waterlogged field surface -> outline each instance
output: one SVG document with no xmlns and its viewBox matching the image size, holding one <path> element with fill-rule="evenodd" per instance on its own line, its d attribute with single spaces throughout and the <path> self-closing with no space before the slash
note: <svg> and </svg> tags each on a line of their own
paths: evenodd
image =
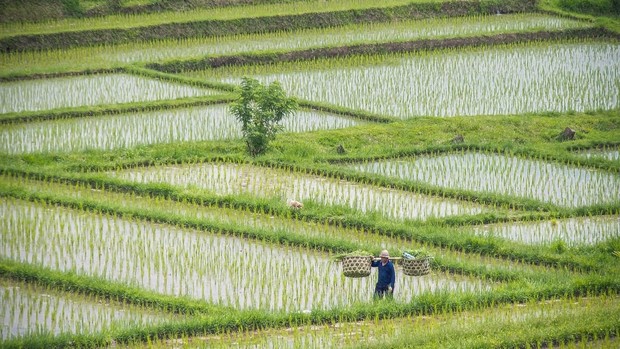
<svg viewBox="0 0 620 349">
<path fill-rule="evenodd" d="M 178 348 L 185 348 L 201 346 L 212 348 L 338 348 L 359 347 L 360 342 L 370 345 L 406 337 L 408 346 L 418 348 L 462 348 L 493 347 L 493 338 L 514 326 L 519 326 L 529 323 L 534 327 L 549 322 L 581 318 L 584 314 L 597 313 L 616 315 L 620 309 L 620 301 L 618 297 L 597 297 L 595 298 L 563 299 L 536 303 L 532 302 L 512 305 L 504 305 L 483 310 L 395 319 L 383 319 L 372 321 L 344 322 L 333 325 L 318 325 L 275 330 L 257 331 L 216 336 L 195 337 L 157 342 L 148 348 L 166 348 L 172 345 Z M 601 344 L 600 348 L 615 348 L 618 341 L 614 337 L 601 340 L 584 342 L 584 346 L 579 348 L 599 348 L 596 344 Z M 137 345 L 130 348 L 146 348 L 146 345 Z M 485 337 L 489 342 L 485 345 L 481 345 Z"/>
<path fill-rule="evenodd" d="M 616 148 L 593 149 L 580 152 L 578 154 L 587 158 L 602 158 L 607 160 L 616 161 L 620 161 L 620 147 L 614 147 Z"/>
<path fill-rule="evenodd" d="M 100 149 L 105 150 L 149 144 L 217 140 L 241 138 L 241 128 L 239 122 L 228 111 L 228 107 L 223 105 L 183 109 L 174 109 L 137 113 L 115 115 L 93 118 L 80 118 L 20 124 L 3 127 L 0 131 L 0 151 L 12 154 L 39 152 L 65 152 L 89 149 Z M 284 119 L 281 123 L 288 132 L 303 132 L 319 130 L 343 128 L 362 124 L 363 122 L 322 112 L 309 110 L 299 110 L 293 115 Z"/>
<path fill-rule="evenodd" d="M 0 37 L 28 34 L 50 33 L 62 31 L 68 31 L 102 29 L 114 28 L 114 29 L 138 27 L 158 24 L 197 21 L 237 19 L 247 17 L 258 17 L 297 14 L 312 12 L 331 12 L 340 10 L 389 7 L 408 4 L 412 2 L 437 3 L 447 2 L 443 0 L 384 0 L 380 2 L 373 0 L 343 0 L 335 1 L 312 0 L 308 1 L 288 1 L 281 3 L 271 3 L 252 5 L 232 6 L 209 8 L 203 8 L 187 11 L 170 11 L 133 15 L 115 15 L 75 19 L 71 18 L 61 20 L 29 23 L 25 22 L 5 24 L 0 24 Z"/>
<path fill-rule="evenodd" d="M 354 169 L 407 180 L 425 182 L 436 186 L 494 193 L 505 195 L 530 198 L 567 207 L 576 207 L 617 202 L 620 200 L 620 176 L 616 174 L 537 160 L 532 160 L 511 156 L 480 153 L 457 153 L 402 160 L 372 162 L 350 165 Z"/>
<path fill-rule="evenodd" d="M 405 119 L 417 116 L 436 116 L 501 115 L 526 113 L 607 110 L 620 107 L 620 46 L 616 43 L 594 42 L 527 44 L 403 54 L 378 55 L 281 63 L 265 66 L 240 66 L 185 73 L 196 78 L 211 79 L 238 84 L 242 76 L 250 76 L 264 83 L 278 80 L 288 93 L 305 99 L 330 103 L 342 106 Z"/>
<path fill-rule="evenodd" d="M 25 283 L 20 283 L 0 278 L 0 317 L 1 321 L 0 336 L 2 340 L 29 335 L 43 333 L 58 335 L 62 333 L 93 333 L 116 328 L 124 328 L 141 325 L 150 325 L 173 319 L 170 314 L 158 313 L 142 308 L 134 306 L 112 304 L 90 297 L 81 296 L 69 293 L 64 293 Z"/>
<path fill-rule="evenodd" d="M 52 109 L 145 101 L 152 101 L 219 94 L 219 92 L 185 85 L 125 74 L 107 74 L 105 75 L 91 75 L 71 77 L 27 80 L 0 83 L 0 113 L 47 110 Z"/>
<path fill-rule="evenodd" d="M 350 305 L 356 302 L 367 302 L 371 300 L 376 280 L 376 271 L 369 278 L 353 279 L 344 277 L 339 263 L 331 262 L 327 254 L 307 251 L 301 248 L 277 246 L 168 226 L 80 212 L 49 206 L 42 206 L 17 200 L 4 199 L 1 203 L 2 220 L 0 227 L 4 232 L 0 246 L 2 256 L 8 259 L 63 271 L 69 271 L 125 283 L 161 293 L 177 296 L 187 296 L 241 309 L 254 308 L 289 311 Z M 479 280 L 438 272 L 422 277 L 406 277 L 398 270 L 397 275 L 399 282 L 394 295 L 397 301 L 408 302 L 415 296 L 429 292 L 478 292 L 491 289 L 489 285 Z"/>
<path fill-rule="evenodd" d="M 349 45 L 372 42 L 405 41 L 410 40 L 486 34 L 488 35 L 506 32 L 537 30 L 552 30 L 589 27 L 590 23 L 540 14 L 513 14 L 497 16 L 484 16 L 415 20 L 392 23 L 366 23 L 341 27 L 301 30 L 293 32 L 284 32 L 216 37 L 193 38 L 181 40 L 74 48 L 62 50 L 48 50 L 40 52 L 14 52 L 0 55 L 0 70 L 6 74 L 39 69 L 49 69 L 54 67 L 58 70 L 76 69 L 80 66 L 88 67 L 99 66 L 106 67 L 118 63 L 127 63 L 196 58 L 209 55 L 232 54 L 251 51 L 266 50 L 303 49 L 326 46 Z"/>
<path fill-rule="evenodd" d="M 487 207 L 472 203 L 420 195 L 413 193 L 318 176 L 291 173 L 287 171 L 254 166 L 220 163 L 207 163 L 192 165 L 151 167 L 110 173 L 111 176 L 142 183 L 158 182 L 184 187 L 193 187 L 210 191 L 220 195 L 229 195 L 248 194 L 262 197 L 277 198 L 284 200 L 288 198 L 304 201 L 311 200 L 321 204 L 346 206 L 362 212 L 377 212 L 388 218 L 424 220 L 431 217 L 443 217 L 453 215 L 476 214 L 490 210 Z"/>
<path fill-rule="evenodd" d="M 490 236 L 495 236 L 530 244 L 550 244 L 559 240 L 563 241 L 567 246 L 571 247 L 581 245 L 590 245 L 599 243 L 614 238 L 620 238 L 620 217 L 616 216 L 599 216 L 595 217 L 584 217 L 546 221 L 536 222 L 528 222 L 504 224 L 496 224 L 479 227 L 474 228 L 474 232 L 479 235 Z"/>
<path fill-rule="evenodd" d="M 489 270 L 511 271 L 518 270 L 524 275 L 539 276 L 549 271 L 547 267 L 528 264 L 469 253 L 426 246 L 402 238 L 383 235 L 355 229 L 298 220 L 245 210 L 239 210 L 217 207 L 212 207 L 156 198 L 142 197 L 131 194 L 96 190 L 78 185 L 66 185 L 4 176 L 0 176 L 0 190 L 21 190 L 25 187 L 31 192 L 67 199 L 88 198 L 99 203 L 117 207 L 129 207 L 135 210 L 147 210 L 155 214 L 168 215 L 174 212 L 177 217 L 202 220 L 208 222 L 229 225 L 236 229 L 246 230 L 260 229 L 287 235 L 308 238 L 324 239 L 328 241 L 340 241 L 357 243 L 361 245 L 388 248 L 394 256 L 398 256 L 399 251 L 424 247 L 438 259 L 449 260 L 476 264 L 484 266 Z"/>
</svg>

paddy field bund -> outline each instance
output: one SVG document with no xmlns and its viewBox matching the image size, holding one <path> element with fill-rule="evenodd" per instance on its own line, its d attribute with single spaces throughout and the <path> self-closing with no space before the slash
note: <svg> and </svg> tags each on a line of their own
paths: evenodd
<svg viewBox="0 0 620 349">
<path fill-rule="evenodd" d="M 255 2 L 228 0 L 215 7 L 208 1 L 180 12 L 127 3 L 122 11 L 133 13 L 0 23 L 0 326 L 0 347 L 227 347 L 277 348 L 373 347 L 450 348 L 617 347 L 620 330 L 620 33 L 597 19 L 561 10 L 548 1 L 385 1 L 379 6 L 367 0 Z M 253 159 L 246 154 L 239 127 L 226 106 L 237 97 L 236 86 L 245 75 L 266 83 L 277 80 L 301 106 L 265 155 Z M 333 256 L 361 249 L 377 254 L 385 247 L 396 257 L 401 251 L 423 248 L 435 256 L 430 276 L 406 277 L 397 265 L 397 284 L 393 301 L 373 301 L 375 270 L 369 278 L 345 278 Z M 577 132 L 573 140 L 560 140 L 559 135 L 568 126 Z M 295 211 L 286 205 L 288 199 L 301 200 L 305 208 Z"/>
</svg>

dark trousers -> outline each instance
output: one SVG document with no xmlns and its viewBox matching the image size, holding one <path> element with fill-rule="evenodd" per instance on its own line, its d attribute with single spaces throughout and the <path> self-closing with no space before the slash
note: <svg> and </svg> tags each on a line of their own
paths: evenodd
<svg viewBox="0 0 620 349">
<path fill-rule="evenodd" d="M 377 298 L 385 298 L 383 297 L 387 296 L 387 298 L 391 298 L 393 295 L 393 293 L 392 292 L 388 292 L 388 286 L 382 286 L 376 285 L 374 293 L 374 297 Z"/>
</svg>

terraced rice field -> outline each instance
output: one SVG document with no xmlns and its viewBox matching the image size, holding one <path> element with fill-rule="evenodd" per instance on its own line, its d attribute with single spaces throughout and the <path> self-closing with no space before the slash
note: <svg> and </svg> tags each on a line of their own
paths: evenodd
<svg viewBox="0 0 620 349">
<path fill-rule="evenodd" d="M 198 78 L 213 79 L 229 83 L 239 83 L 241 76 L 251 76 L 264 83 L 278 80 L 291 94 L 304 99 L 325 102 L 378 114 L 395 116 L 404 119 L 420 116 L 437 116 L 441 117 L 552 112 L 578 112 L 619 108 L 620 59 L 620 46 L 616 43 L 592 42 L 538 45 L 511 45 L 507 47 L 491 47 L 466 50 L 451 50 L 402 55 L 357 56 L 346 59 L 306 61 L 262 66 L 245 66 L 190 72 L 185 75 Z"/>
<path fill-rule="evenodd" d="M 161 61 L 175 59 L 188 59 L 214 55 L 227 55 L 252 51 L 285 50 L 297 50 L 329 46 L 362 44 L 369 41 L 386 42 L 431 39 L 479 34 L 483 33 L 487 35 L 510 32 L 530 30 L 557 30 L 590 27 L 589 23 L 539 14 L 509 14 L 500 16 L 480 16 L 449 18 L 434 18 L 418 21 L 404 21 L 397 23 L 364 23 L 335 28 L 312 28 L 299 31 L 293 35 L 287 32 L 233 35 L 233 36 L 190 38 L 179 41 L 173 40 L 154 41 L 138 44 L 122 44 L 111 46 L 80 47 L 61 50 L 50 50 L 35 54 L 31 52 L 16 52 L 0 54 L 0 70 L 11 73 L 41 69 L 72 70 L 81 67 L 99 66 L 105 68 L 121 63 L 131 63 L 149 61 Z"/>
<path fill-rule="evenodd" d="M 209 336 L 171 341 L 163 341 L 153 347 L 157 348 L 172 345 L 182 348 L 204 345 L 216 348 L 223 348 L 233 345 L 243 348 L 261 348 L 288 347 L 292 341 L 298 347 L 354 347 L 366 341 L 387 341 L 391 338 L 405 336 L 409 344 L 421 348 L 434 348 L 437 341 L 443 341 L 445 336 L 442 332 L 447 328 L 461 333 L 466 337 L 466 331 L 474 331 L 479 335 L 476 339 L 448 338 L 451 347 L 462 346 L 471 347 L 492 343 L 492 339 L 484 336 L 492 335 L 495 327 L 510 327 L 520 323 L 529 323 L 530 330 L 534 330 L 536 324 L 543 324 L 549 321 L 562 322 L 572 317 L 578 318 L 589 311 L 588 306 L 599 306 L 600 299 L 594 302 L 590 299 L 573 299 L 568 301 L 519 304 L 515 306 L 504 306 L 492 311 L 470 312 L 463 314 L 447 314 L 437 318 L 423 317 L 355 322 L 333 325 L 311 326 L 274 331 L 265 331 L 226 336 Z M 565 344 L 557 347 L 572 348 L 612 348 L 619 343 L 617 338 L 603 338 L 599 340 L 583 342 L 575 345 Z M 602 299 L 602 303 L 609 307 L 609 314 L 618 309 L 618 299 Z"/>
<path fill-rule="evenodd" d="M 536 160 L 524 159 L 512 156 L 476 153 L 448 154 L 436 156 L 420 157 L 408 160 L 372 162 L 350 166 L 356 170 L 379 174 L 404 180 L 425 182 L 435 186 L 496 193 L 536 199 L 562 206 L 576 207 L 620 201 L 620 177 L 615 174 L 587 169 L 583 169 Z"/>
<path fill-rule="evenodd" d="M 347 9 L 356 9 L 390 7 L 407 4 L 409 0 L 387 0 L 379 4 L 371 0 L 346 0 L 335 2 L 319 1 L 295 1 L 278 4 L 259 4 L 255 6 L 226 6 L 214 9 L 200 9 L 195 11 L 181 12 L 170 12 L 147 14 L 141 14 L 136 16 L 124 15 L 88 18 L 84 19 L 71 19 L 40 23 L 21 23 L 7 25 L 2 28 L 2 36 L 10 36 L 18 34 L 31 33 L 41 34 L 42 33 L 104 28 L 116 28 L 137 27 L 155 23 L 188 22 L 199 20 L 215 19 L 219 20 L 294 14 L 309 12 L 329 12 Z M 433 0 L 430 2 L 441 3 L 441 0 Z"/>
<path fill-rule="evenodd" d="M 27 188 L 30 193 L 43 196 L 52 196 L 60 199 L 67 205 L 77 199 L 91 198 L 97 203 L 112 207 L 119 206 L 127 208 L 132 212 L 148 211 L 163 216 L 173 211 L 178 220 L 188 219 L 199 222 L 211 222 L 214 227 L 221 223 L 220 234 L 227 229 L 239 231 L 239 235 L 248 235 L 253 231 L 257 240 L 266 241 L 282 239 L 291 243 L 312 239 L 316 241 L 343 243 L 353 242 L 360 245 L 380 245 L 395 251 L 401 250 L 406 246 L 412 249 L 427 248 L 439 259 L 463 261 L 482 265 L 491 270 L 515 271 L 526 272 L 534 275 L 542 273 L 547 268 L 538 266 L 479 255 L 425 246 L 404 236 L 394 236 L 358 229 L 313 222 L 305 222 L 249 210 L 238 210 L 219 207 L 206 207 L 202 205 L 142 197 L 136 195 L 95 190 L 89 187 L 29 180 L 21 178 L 2 177 L 0 189 L 6 191 Z M 613 229 L 608 229 L 603 237 L 613 235 Z M 570 225 L 566 223 L 566 228 L 570 230 Z M 214 228 L 209 231 L 218 231 Z"/>
<path fill-rule="evenodd" d="M 367 277 L 360 280 L 344 278 L 338 265 L 330 261 L 327 255 L 245 241 L 241 239 L 183 230 L 161 225 L 154 225 L 102 216 L 89 215 L 13 201 L 2 202 L 3 257 L 62 271 L 70 271 L 122 282 L 174 296 L 187 296 L 241 309 L 249 308 L 294 311 L 335 307 L 370 300 L 372 294 L 355 292 L 357 288 L 370 289 L 370 281 Z M 490 287 L 479 282 L 449 275 L 438 274 L 423 279 L 404 277 L 399 273 L 400 286 L 394 297 L 405 302 L 410 301 L 417 294 L 450 291 L 471 291 Z M 286 288 L 280 283 L 272 283 L 273 279 L 286 280 Z M 287 263 L 275 263 L 282 259 Z M 220 265 L 216 270 L 212 265 Z"/>
<path fill-rule="evenodd" d="M 620 236 L 620 219 L 616 216 L 598 216 L 587 218 L 575 218 L 554 220 L 538 222 L 530 222 L 518 224 L 500 224 L 474 228 L 476 234 L 498 236 L 520 242 L 531 244 L 549 244 L 559 241 L 565 242 L 568 246 L 592 245 L 603 242 Z"/>
<path fill-rule="evenodd" d="M 67 152 L 94 149 L 108 150 L 149 144 L 236 139 L 241 138 L 241 127 L 224 105 L 212 106 L 115 115 L 98 118 L 81 118 L 58 121 L 46 121 L 35 123 L 21 124 L 3 128 L 0 132 L 0 151 L 12 154 L 50 152 Z M 301 110 L 282 124 L 287 132 L 305 132 L 349 127 L 363 123 L 358 120 L 311 110 Z"/>
<path fill-rule="evenodd" d="M 0 34 L 0 347 L 258 348 L 616 348 L 620 334 L 620 164 L 620 47 L 614 18 L 589 20 L 544 1 L 442 1 L 298 0 L 283 2 L 257 1 L 243 6 L 226 0 L 213 9 L 198 1 L 193 9 L 79 18 L 64 12 L 64 19 L 38 22 L 3 19 Z M 266 83 L 277 81 L 301 107 L 283 123 L 264 154 L 251 157 L 240 124 L 229 109 L 244 76 Z M 367 277 L 345 278 L 340 257 L 349 254 L 375 256 L 388 248 L 396 271 L 393 297 L 375 298 L 376 268 Z M 401 258 L 404 252 L 430 254 L 431 273 L 419 276 L 406 275 Z M 560 139 L 566 126 L 576 131 L 573 139 Z"/>
<path fill-rule="evenodd" d="M 0 309 L 2 309 L 2 326 L 0 330 L 0 337 L 3 341 L 13 337 L 20 337 L 39 333 L 55 335 L 70 333 L 81 333 L 85 334 L 110 329 L 154 324 L 172 321 L 175 317 L 164 313 L 157 313 L 139 307 L 110 303 L 104 300 L 89 297 L 77 296 L 70 293 L 62 293 L 27 283 L 18 283 L 5 279 L 0 279 Z"/>
<path fill-rule="evenodd" d="M 378 212 L 388 217 L 397 219 L 424 220 L 430 217 L 443 217 L 451 215 L 474 214 L 489 210 L 483 206 L 430 197 L 408 192 L 392 190 L 338 180 L 332 180 L 317 176 L 292 175 L 286 171 L 249 166 L 225 164 L 203 164 L 194 166 L 183 166 L 148 168 L 111 174 L 116 177 L 142 183 L 167 183 L 184 187 L 204 189 L 222 195 L 231 195 L 248 194 L 263 197 L 276 197 L 284 201 L 293 197 L 328 205 L 337 205 L 346 206 L 362 212 Z"/>
<path fill-rule="evenodd" d="M 0 83 L 0 113 L 11 113 L 29 111 L 35 111 L 84 106 L 91 106 L 121 103 L 153 101 L 157 100 L 212 95 L 218 92 L 210 90 L 123 74 L 107 74 L 53 79 L 38 79 L 12 82 Z"/>
</svg>

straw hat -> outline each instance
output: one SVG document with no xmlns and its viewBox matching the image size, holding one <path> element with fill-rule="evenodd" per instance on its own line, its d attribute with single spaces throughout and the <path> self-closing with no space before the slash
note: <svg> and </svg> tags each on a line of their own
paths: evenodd
<svg viewBox="0 0 620 349">
<path fill-rule="evenodd" d="M 383 250 L 382 252 L 381 250 L 380 257 L 382 257 L 389 258 L 389 254 L 387 250 Z"/>
</svg>

